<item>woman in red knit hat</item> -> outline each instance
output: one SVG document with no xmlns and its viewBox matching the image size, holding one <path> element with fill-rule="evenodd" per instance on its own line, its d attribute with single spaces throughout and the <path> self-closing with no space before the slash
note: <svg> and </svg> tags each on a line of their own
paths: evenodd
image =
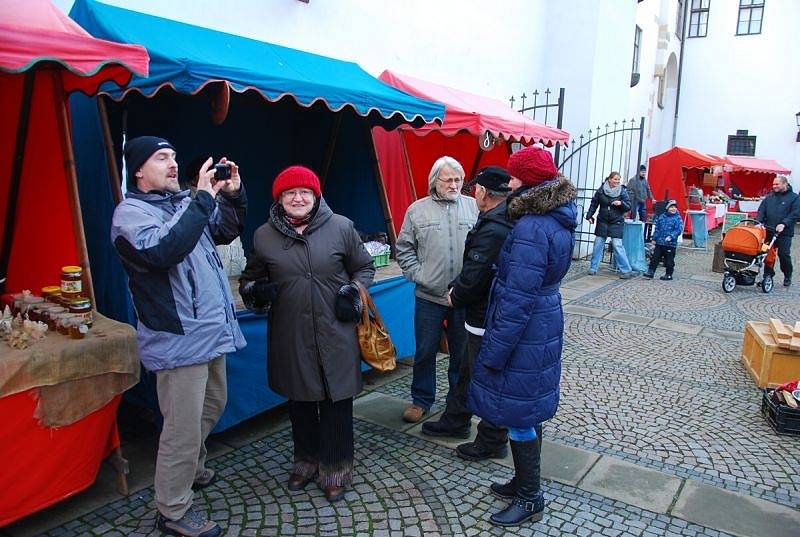
<svg viewBox="0 0 800 537">
<path fill-rule="evenodd" d="M 359 348 L 354 324 L 360 317 L 361 305 L 355 280 L 367 287 L 372 283 L 375 271 L 374 265 L 351 221 L 332 212 L 322 197 L 319 179 L 313 171 L 301 166 L 291 166 L 280 173 L 273 182 L 273 202 L 268 221 L 256 230 L 248 262 L 240 280 L 240 292 L 249 309 L 268 310 L 269 356 L 268 379 L 271 390 L 288 398 L 294 445 L 294 466 L 288 481 L 288 488 L 293 491 L 301 490 L 314 478 L 330 502 L 342 499 L 346 489 L 352 482 L 354 446 L 353 441 L 353 399 L 362 389 Z"/>
</svg>

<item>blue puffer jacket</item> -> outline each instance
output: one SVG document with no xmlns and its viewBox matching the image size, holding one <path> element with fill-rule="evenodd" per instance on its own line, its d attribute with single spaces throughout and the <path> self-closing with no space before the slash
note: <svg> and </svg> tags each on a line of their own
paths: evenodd
<svg viewBox="0 0 800 537">
<path fill-rule="evenodd" d="M 469 395 L 469 406 L 475 414 L 495 424 L 510 427 L 531 427 L 549 419 L 555 414 L 559 402 L 561 359 L 563 336 L 563 316 L 559 286 L 569 267 L 574 246 L 577 210 L 575 202 L 576 188 L 565 178 L 561 177 L 530 190 L 509 202 L 509 216 L 518 221 L 504 243 L 499 259 L 499 268 L 493 287 L 486 318 L 486 329 L 474 369 Z"/>
<path fill-rule="evenodd" d="M 676 246 L 678 237 L 681 233 L 683 229 L 683 222 L 679 212 L 672 214 L 665 212 L 655 218 L 655 225 L 652 238 L 658 245 L 665 246 Z M 666 241 L 667 237 L 672 240 Z"/>
</svg>

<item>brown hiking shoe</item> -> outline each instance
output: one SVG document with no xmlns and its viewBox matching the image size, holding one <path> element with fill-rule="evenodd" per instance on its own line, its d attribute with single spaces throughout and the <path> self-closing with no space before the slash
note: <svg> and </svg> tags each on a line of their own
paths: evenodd
<svg viewBox="0 0 800 537">
<path fill-rule="evenodd" d="M 428 411 L 421 408 L 411 403 L 403 412 L 402 419 L 406 422 L 411 423 L 415 423 L 419 422 L 422 418 Z"/>
</svg>

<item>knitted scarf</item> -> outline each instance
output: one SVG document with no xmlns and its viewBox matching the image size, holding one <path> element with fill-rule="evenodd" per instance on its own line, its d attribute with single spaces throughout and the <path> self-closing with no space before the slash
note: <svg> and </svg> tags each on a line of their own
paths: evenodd
<svg viewBox="0 0 800 537">
<path fill-rule="evenodd" d="M 602 186 L 604 193 L 608 196 L 614 198 L 619 197 L 621 193 L 622 185 L 620 184 L 613 188 L 611 188 L 607 180 L 605 181 Z"/>
</svg>

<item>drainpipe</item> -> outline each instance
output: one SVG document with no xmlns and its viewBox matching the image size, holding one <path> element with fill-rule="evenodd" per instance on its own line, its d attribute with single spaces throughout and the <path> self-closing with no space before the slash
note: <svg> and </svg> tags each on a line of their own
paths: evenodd
<svg viewBox="0 0 800 537">
<path fill-rule="evenodd" d="M 682 19 L 680 55 L 677 85 L 675 111 L 673 123 L 673 131 L 672 135 L 671 146 L 675 146 L 677 132 L 679 111 L 682 75 L 682 68 L 684 57 L 684 49 L 686 37 L 687 15 L 689 5 L 691 0 L 686 0 L 684 3 L 684 11 Z"/>
</svg>

